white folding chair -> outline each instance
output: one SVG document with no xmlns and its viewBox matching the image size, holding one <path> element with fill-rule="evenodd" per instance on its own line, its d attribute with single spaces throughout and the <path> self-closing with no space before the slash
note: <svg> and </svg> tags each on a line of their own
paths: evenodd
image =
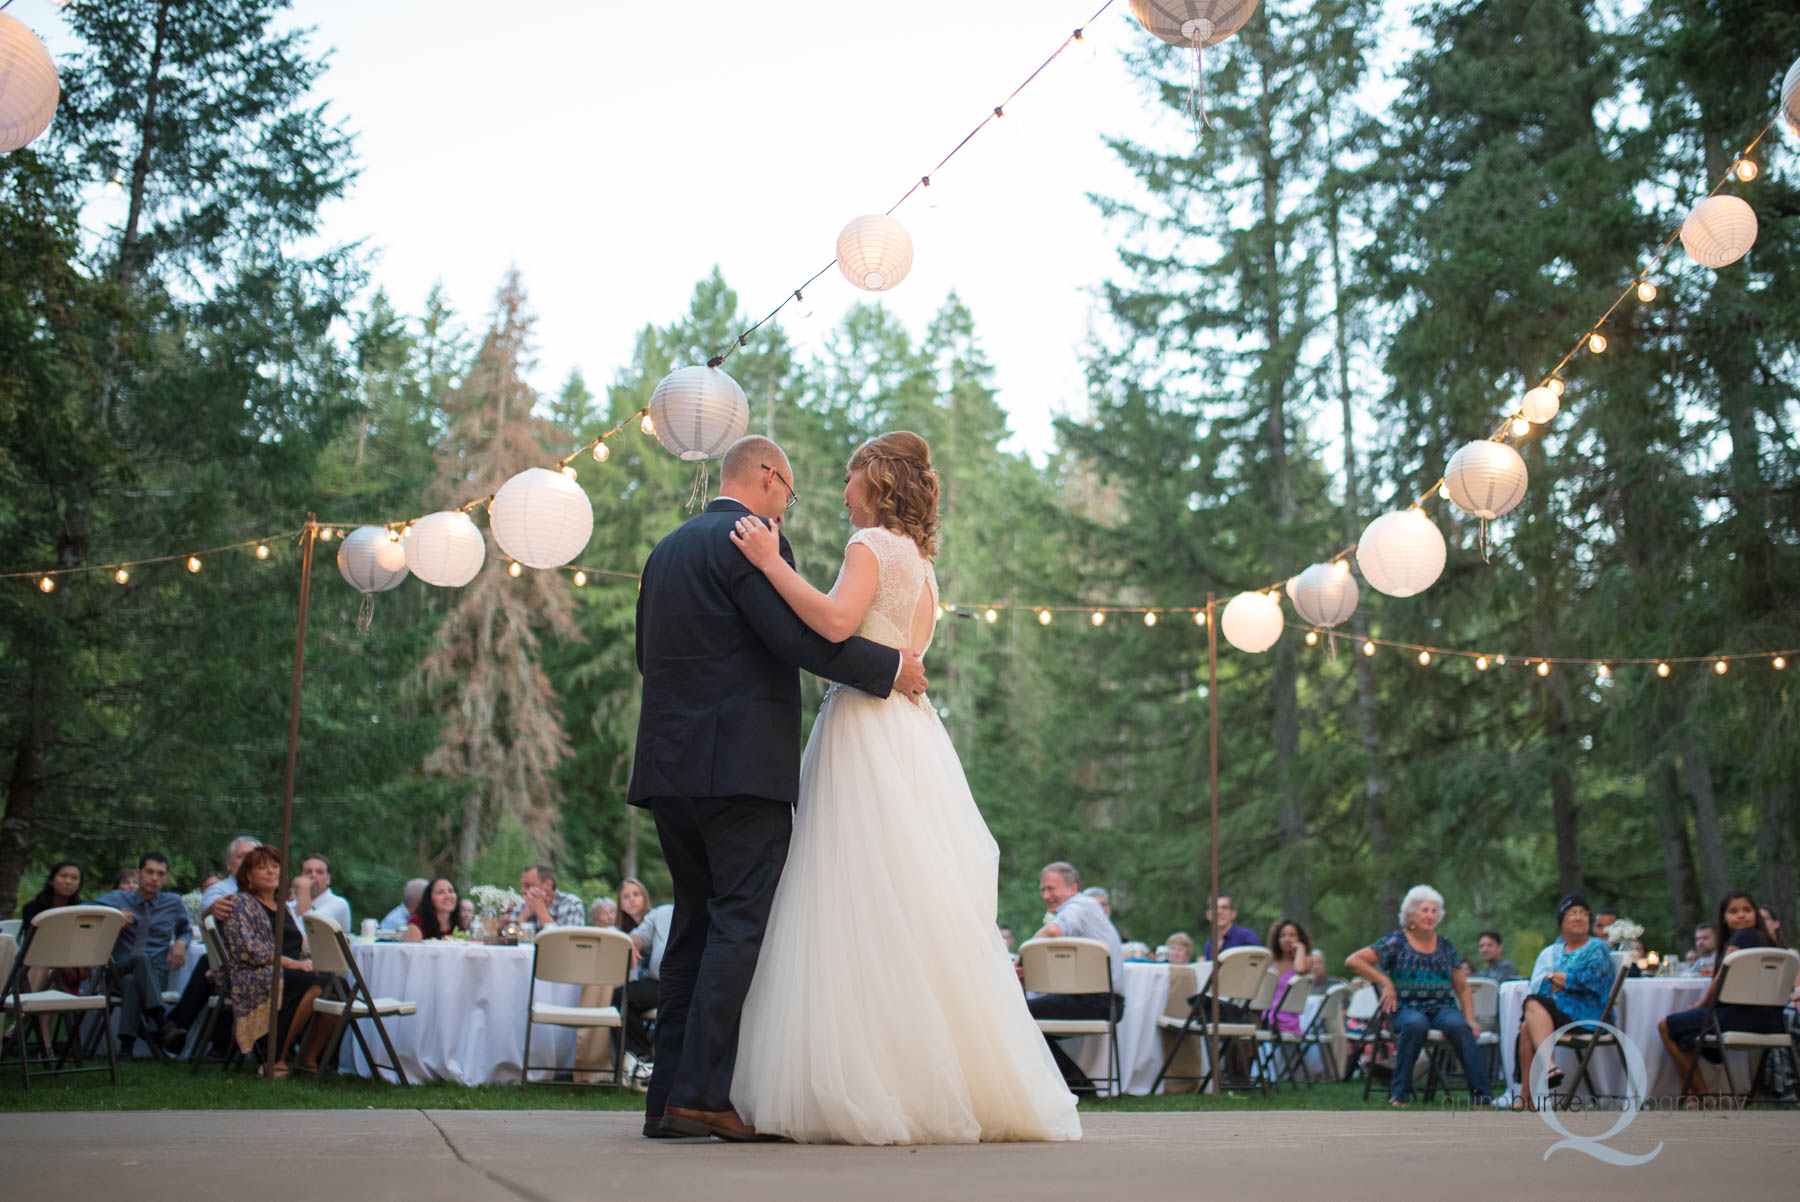
<svg viewBox="0 0 1800 1202">
<path fill-rule="evenodd" d="M 520 1080 L 521 1089 L 529 1084 L 532 1070 L 550 1071 L 553 1084 L 557 1065 L 532 1066 L 529 1057 L 534 1023 L 574 1028 L 608 1028 L 623 1032 L 629 1007 L 625 987 L 629 978 L 633 944 L 630 936 L 614 928 L 555 927 L 538 935 L 535 943 Z M 616 1006 L 589 1007 L 536 1002 L 535 994 L 538 981 L 613 988 Z M 617 1048 L 613 1058 L 613 1087 L 626 1088 L 623 1048 Z M 581 1084 L 572 1075 L 570 1083 Z"/>
<path fill-rule="evenodd" d="M 1268 948 L 1252 946 L 1226 949 L 1218 958 L 1204 988 L 1191 1001 L 1186 1018 L 1177 1020 L 1165 1015 L 1158 1018 L 1158 1028 L 1178 1032 L 1151 1091 L 1156 1092 L 1169 1075 L 1169 1068 L 1190 1033 L 1218 1040 L 1219 1060 L 1230 1046 L 1240 1042 L 1255 1046 L 1258 1031 L 1253 1004 L 1265 987 L 1268 965 L 1274 957 Z M 1212 1000 L 1216 996 L 1221 1004 L 1239 1007 L 1245 1014 L 1244 1018 L 1212 1020 Z M 1219 1073 L 1219 1065 L 1210 1062 L 1195 1086 L 1201 1093 Z"/>
<path fill-rule="evenodd" d="M 1335 982 L 1328 986 L 1310 1024 L 1300 1034 L 1300 1054 L 1303 1060 L 1313 1049 L 1319 1052 L 1326 1079 L 1335 1082 L 1342 1079 L 1342 1070 L 1338 1060 L 1334 1041 L 1344 1030 L 1345 1014 L 1351 990 L 1344 982 Z M 1306 1081 L 1309 1086 L 1314 1083 L 1310 1067 L 1306 1071 Z"/>
<path fill-rule="evenodd" d="M 1480 1072 L 1484 1074 L 1483 1081 L 1491 1093 L 1499 1044 L 1497 1029 L 1499 1018 L 1499 985 L 1496 981 L 1470 976 L 1468 982 L 1471 992 L 1471 1007 L 1480 1030 L 1476 1041 L 1482 1055 Z M 1451 1052 L 1451 1044 L 1441 1031 L 1434 1028 L 1428 1032 L 1426 1049 L 1429 1054 L 1428 1074 L 1424 1095 L 1426 1101 L 1433 1100 L 1440 1085 L 1448 1092 L 1449 1086 L 1445 1065 Z M 1472 1076 L 1475 1071 L 1474 1066 L 1465 1066 Z"/>
<path fill-rule="evenodd" d="M 1745 1101 L 1754 1088 L 1760 1058 L 1775 1050 L 1787 1054 L 1791 1070 L 1800 1078 L 1800 1061 L 1796 1060 L 1792 1037 L 1781 1020 L 1800 971 L 1800 952 L 1779 948 L 1739 948 L 1728 951 L 1719 967 L 1717 987 L 1712 993 L 1681 1092 L 1685 1095 L 1690 1090 L 1703 1050 L 1718 1050 L 1730 1096 L 1737 1098 L 1737 1088 L 1731 1072 L 1728 1053 L 1734 1050 L 1749 1052 L 1752 1056 Z M 1743 1007 L 1766 1007 L 1776 1018 L 1777 1034 L 1722 1029 L 1716 1010 L 1720 1005 Z"/>
<path fill-rule="evenodd" d="M 1598 1026 L 1578 1026 L 1563 1033 L 1556 1041 L 1556 1046 L 1572 1048 L 1577 1052 L 1577 1071 L 1573 1076 L 1568 1087 L 1555 1103 L 1558 1108 L 1566 1108 L 1588 1080 L 1592 1059 L 1600 1048 L 1609 1048 L 1616 1059 L 1621 1081 L 1628 1078 L 1628 1067 L 1625 1055 L 1617 1037 Z M 1623 987 L 1632 963 L 1630 954 L 1614 952 L 1612 956 L 1613 968 L 1613 982 L 1601 1016 L 1604 1021 L 1623 1029 L 1625 1001 Z"/>
<path fill-rule="evenodd" d="M 1281 1015 L 1290 1015 L 1299 1025 L 1307 1002 L 1314 990 L 1313 982 L 1305 972 L 1299 972 L 1292 976 L 1285 987 L 1279 987 L 1279 976 L 1271 970 L 1265 975 L 1276 979 L 1279 992 L 1269 1004 L 1256 1011 L 1259 1016 L 1269 1011 L 1268 1023 L 1257 1032 L 1258 1053 L 1266 1053 L 1268 1062 L 1264 1070 L 1266 1077 L 1270 1068 L 1276 1070 L 1271 1082 L 1278 1087 L 1285 1079 L 1298 1088 L 1299 1082 L 1294 1079 L 1296 1071 L 1307 1076 L 1307 1084 L 1311 1084 L 1310 1075 L 1304 1067 L 1304 1031 L 1282 1031 L 1279 1019 Z"/>
<path fill-rule="evenodd" d="M 8 982 L 4 1005 L 11 1012 L 18 1040 L 23 1084 L 30 1088 L 30 1037 L 37 1032 L 37 1023 L 26 1023 L 27 1016 L 61 1016 L 69 1033 L 64 1057 L 73 1054 L 77 1066 L 65 1069 L 59 1056 L 48 1070 L 40 1069 L 40 1075 L 68 1072 L 99 1071 L 99 1066 L 88 1068 L 81 1062 L 79 1033 L 68 1015 L 99 1011 L 112 1082 L 117 1083 L 116 1047 L 111 1032 L 111 999 L 104 990 L 91 995 L 72 994 L 56 989 L 25 992 L 26 971 L 33 968 L 65 968 L 99 970 L 109 962 L 113 947 L 124 924 L 123 913 L 107 906 L 83 905 L 47 909 L 34 917 L 31 936 Z M 51 1064 L 52 1046 L 45 1045 L 40 1060 Z"/>
<path fill-rule="evenodd" d="M 339 1019 L 338 1025 L 320 1058 L 320 1067 L 335 1066 L 346 1026 L 356 1040 L 370 1066 L 370 1076 L 378 1081 L 383 1068 L 394 1073 L 402 1086 L 409 1083 L 399 1057 L 386 1030 L 383 1019 L 417 1014 L 417 1002 L 374 997 L 359 969 L 342 928 L 330 917 L 310 912 L 304 915 L 308 949 L 315 970 L 330 977 L 326 989 L 313 1004 L 314 1015 Z M 372 1022 L 389 1059 L 386 1065 L 378 1061 L 357 1023 L 366 1020 Z"/>
<path fill-rule="evenodd" d="M 1059 1038 L 1097 1035 L 1106 1037 L 1109 1074 L 1095 1081 L 1096 1095 L 1104 1083 L 1114 1095 L 1124 1092 L 1117 1032 L 1117 1004 L 1109 946 L 1101 941 L 1083 938 L 1059 937 L 1027 940 L 1019 949 L 1023 986 L 1026 992 L 1071 995 L 1104 994 L 1108 999 L 1106 1019 L 1035 1019 L 1038 1029 L 1047 1036 Z"/>
<path fill-rule="evenodd" d="M 213 1056 L 211 1050 L 220 1023 L 231 1024 L 235 1020 L 230 1004 L 230 964 L 215 920 L 210 914 L 203 917 L 201 934 L 207 962 L 204 970 L 210 974 L 212 986 L 198 1034 L 190 1048 L 191 1075 L 197 1075 L 202 1066 L 209 1063 L 218 1063 L 228 1066 L 241 1065 L 243 1058 L 233 1035 L 229 1041 L 229 1050 L 222 1056 Z"/>
</svg>

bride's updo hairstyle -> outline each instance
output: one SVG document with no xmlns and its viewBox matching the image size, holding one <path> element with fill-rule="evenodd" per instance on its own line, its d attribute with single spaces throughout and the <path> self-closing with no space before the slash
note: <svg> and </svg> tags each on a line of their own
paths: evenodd
<svg viewBox="0 0 1800 1202">
<path fill-rule="evenodd" d="M 938 548 L 939 479 L 930 462 L 930 449 L 925 440 L 913 432 L 897 431 L 878 436 L 856 450 L 848 462 L 847 471 L 862 471 L 877 524 L 912 537 L 925 558 L 934 558 Z"/>
</svg>

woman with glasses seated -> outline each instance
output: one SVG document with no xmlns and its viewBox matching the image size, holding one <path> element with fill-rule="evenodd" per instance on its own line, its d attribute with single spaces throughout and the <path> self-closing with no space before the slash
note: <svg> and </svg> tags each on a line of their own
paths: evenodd
<svg viewBox="0 0 1800 1202">
<path fill-rule="evenodd" d="M 1531 992 L 1525 1000 L 1515 1055 L 1515 1073 L 1528 1087 L 1521 1091 L 1523 1108 L 1535 1109 L 1537 1099 L 1530 1096 L 1530 1068 L 1539 1048 L 1560 1028 L 1574 1024 L 1590 1024 L 1602 1018 L 1615 975 L 1609 945 L 1591 935 L 1592 913 L 1583 894 L 1571 892 L 1559 900 L 1557 918 L 1560 936 L 1537 957 L 1531 979 Z M 1553 1090 L 1562 1083 L 1563 1071 L 1552 1062 L 1547 1075 L 1547 1086 Z"/>
</svg>

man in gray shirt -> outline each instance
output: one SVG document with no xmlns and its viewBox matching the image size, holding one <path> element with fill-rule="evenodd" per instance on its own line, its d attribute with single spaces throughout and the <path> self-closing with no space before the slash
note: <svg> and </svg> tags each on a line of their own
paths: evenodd
<svg viewBox="0 0 1800 1202">
<path fill-rule="evenodd" d="M 1028 1008 L 1035 1019 L 1104 1020 L 1122 1010 L 1123 1001 L 1115 995 L 1123 962 L 1122 941 L 1110 918 L 1094 898 L 1080 892 L 1078 871 L 1069 863 L 1058 861 L 1047 865 L 1040 873 L 1040 894 L 1047 906 L 1047 921 L 1034 938 L 1083 938 L 1102 942 L 1109 951 L 1115 994 L 1027 994 Z M 1094 1091 L 1094 1082 L 1062 1049 L 1057 1038 L 1046 1036 L 1056 1062 L 1071 1091 Z"/>
<path fill-rule="evenodd" d="M 1469 975 L 1501 982 L 1516 979 L 1520 975 L 1512 962 L 1504 957 L 1501 937 L 1497 931 L 1485 930 L 1478 934 L 1478 949 L 1481 962 L 1472 968 Z"/>
</svg>

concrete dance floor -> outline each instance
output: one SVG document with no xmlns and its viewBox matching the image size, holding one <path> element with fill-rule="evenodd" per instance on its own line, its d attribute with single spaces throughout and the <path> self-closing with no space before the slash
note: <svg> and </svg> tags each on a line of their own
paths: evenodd
<svg viewBox="0 0 1800 1202">
<path fill-rule="evenodd" d="M 799 1147 L 643 1140 L 638 1115 L 602 1112 L 371 1111 L 56 1113 L 0 1115 L 0 1160 L 15 1195 L 195 1202 L 265 1198 L 442 1202 L 692 1199 L 702 1202 L 873 1202 L 880 1199 L 1076 1200 L 1367 1199 L 1389 1202 L 1588 1197 L 1650 1202 L 1724 1202 L 1728 1199 L 1793 1197 L 1800 1174 L 1800 1117 L 1792 1113 L 1643 1114 L 1609 1145 L 1630 1156 L 1663 1149 L 1643 1166 L 1620 1167 L 1568 1148 L 1543 1158 L 1557 1137 L 1535 1116 L 1506 1114 L 1279 1112 L 1084 1114 L 1085 1139 L 1078 1144 L 902 1148 Z M 1567 1119 L 1577 1135 L 1600 1135 L 1615 1116 L 1590 1114 Z"/>
</svg>

